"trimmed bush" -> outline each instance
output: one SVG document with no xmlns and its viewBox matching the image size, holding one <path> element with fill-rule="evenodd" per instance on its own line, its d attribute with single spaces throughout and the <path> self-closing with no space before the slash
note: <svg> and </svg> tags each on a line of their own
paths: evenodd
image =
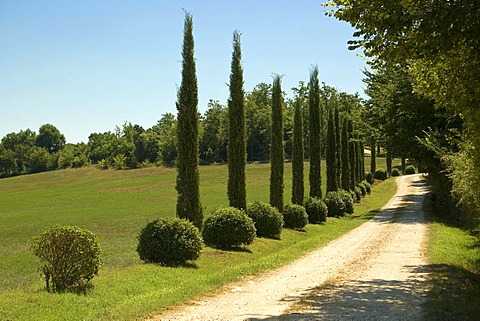
<svg viewBox="0 0 480 321">
<path fill-rule="evenodd" d="M 328 192 L 326 196 L 324 201 L 327 206 L 328 210 L 328 216 L 333 217 L 338 217 L 345 216 L 346 210 L 346 205 L 340 192 L 334 192 L 330 191 L 332 192 Z"/>
<path fill-rule="evenodd" d="M 416 169 L 413 165 L 409 165 L 405 167 L 405 172 L 407 175 L 411 175 L 416 173 Z"/>
<path fill-rule="evenodd" d="M 385 170 L 386 169 L 380 168 L 376 170 L 374 174 L 374 178 L 378 180 L 382 180 L 382 181 L 386 179 L 387 178 L 387 174 Z"/>
<path fill-rule="evenodd" d="M 216 210 L 205 222 L 203 232 L 204 243 L 214 248 L 225 249 L 251 244 L 255 238 L 256 232 L 254 221 L 241 210 L 231 207 L 227 207 Z"/>
<path fill-rule="evenodd" d="M 344 190 L 340 190 L 338 193 L 340 194 L 345 204 L 345 212 L 348 214 L 353 214 L 354 212 L 354 207 L 353 202 L 354 202 L 350 192 Z"/>
<path fill-rule="evenodd" d="M 166 266 L 175 266 L 183 264 L 190 260 L 195 260 L 199 257 L 203 244 L 200 232 L 192 223 L 184 219 L 174 218 L 161 218 L 148 223 L 140 232 L 138 236 L 138 240 L 137 251 L 141 260 L 147 263 L 154 263 Z"/>
<path fill-rule="evenodd" d="M 279 238 L 283 227 L 283 217 L 277 209 L 267 203 L 261 202 L 255 202 L 247 205 L 247 215 L 252 218 L 256 229 L 256 235 L 259 237 L 264 237 Z"/>
<path fill-rule="evenodd" d="M 300 205 L 294 204 L 290 204 L 285 207 L 283 215 L 284 217 L 284 226 L 287 228 L 299 230 L 303 229 L 308 223 L 308 216 L 306 211 L 304 207 Z"/>
<path fill-rule="evenodd" d="M 365 175 L 365 179 L 368 183 L 373 184 L 374 180 L 373 176 L 371 172 L 367 172 Z"/>
<path fill-rule="evenodd" d="M 362 183 L 365 187 L 366 188 L 366 192 L 369 194 L 371 194 L 371 189 L 372 187 L 370 183 L 366 181 L 363 181 Z"/>
<path fill-rule="evenodd" d="M 400 176 L 400 171 L 396 168 L 394 168 L 391 172 L 391 176 L 394 177 Z"/>
<path fill-rule="evenodd" d="M 360 187 L 356 186 L 355 185 L 354 192 L 356 201 L 359 202 L 361 201 L 362 193 Z"/>
<path fill-rule="evenodd" d="M 75 226 L 58 226 L 48 229 L 41 235 L 33 238 L 31 245 L 32 250 L 35 255 L 40 258 L 43 264 L 40 269 L 45 278 L 46 286 L 46 290 L 50 292 L 82 292 L 86 290 L 89 285 L 90 280 L 97 275 L 101 264 L 100 257 L 100 249 L 98 237 L 89 231 Z"/>
<path fill-rule="evenodd" d="M 367 190 L 365 184 L 364 186 L 363 182 L 361 182 L 358 184 L 358 188 L 359 187 L 361 192 L 361 196 L 363 197 L 367 194 Z"/>
<path fill-rule="evenodd" d="M 313 197 L 310 197 L 306 199 L 305 204 L 305 208 L 308 218 L 308 222 L 312 224 L 318 224 L 325 223 L 326 221 L 327 216 L 328 212 L 328 209 L 326 205 L 321 199 Z"/>
</svg>

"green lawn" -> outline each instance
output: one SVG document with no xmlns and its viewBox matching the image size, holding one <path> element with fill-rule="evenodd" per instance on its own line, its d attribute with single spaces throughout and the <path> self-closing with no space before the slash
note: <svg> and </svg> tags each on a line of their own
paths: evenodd
<svg viewBox="0 0 480 321">
<path fill-rule="evenodd" d="M 152 168 L 124 171 L 103 171 L 92 168 L 83 168 L 44 173 L 0 180 L 0 234 L 2 238 L 0 245 L 0 320 L 30 320 L 34 319 L 53 320 L 124 320 L 140 318 L 163 311 L 167 307 L 180 304 L 194 298 L 219 289 L 224 284 L 286 263 L 360 225 L 376 210 L 383 206 L 396 191 L 394 180 L 388 180 L 374 187 L 372 194 L 356 205 L 356 215 L 340 219 L 330 218 L 326 225 L 308 225 L 305 232 L 284 230 L 281 240 L 257 239 L 246 251 L 227 252 L 205 248 L 199 260 L 192 267 L 168 268 L 144 264 L 139 260 L 135 250 L 137 232 L 149 221 L 158 217 L 174 216 L 176 199 L 175 182 L 176 171 L 172 168 Z M 99 236 L 103 252 L 102 258 L 104 263 L 99 276 L 94 279 L 94 290 L 87 295 L 64 294 L 60 295 L 49 294 L 42 290 L 43 282 L 37 271 L 38 264 L 29 249 L 31 237 L 41 233 L 46 228 L 56 224 L 69 224 L 87 228 Z M 228 204 L 226 193 L 227 166 L 200 166 L 201 198 L 206 216 L 214 209 Z M 269 164 L 253 164 L 247 166 L 247 185 L 248 201 L 268 201 Z M 285 201 L 289 202 L 291 191 L 291 164 L 285 164 Z M 308 165 L 306 169 L 306 183 L 308 179 Z"/>
</svg>

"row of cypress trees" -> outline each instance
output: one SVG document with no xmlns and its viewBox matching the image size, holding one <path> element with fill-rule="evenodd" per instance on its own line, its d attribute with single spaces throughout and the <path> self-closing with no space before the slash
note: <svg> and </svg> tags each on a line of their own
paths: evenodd
<svg viewBox="0 0 480 321">
<path fill-rule="evenodd" d="M 198 145 L 198 88 L 194 53 L 193 20 L 191 13 L 185 12 L 184 35 L 182 50 L 182 80 L 177 96 L 178 127 L 177 131 L 178 141 L 177 175 L 176 188 L 178 193 L 177 204 L 177 216 L 189 220 L 200 229 L 204 220 L 200 201 L 198 164 L 199 160 Z M 236 30 L 233 35 L 233 48 L 229 89 L 230 95 L 228 102 L 229 133 L 228 138 L 228 183 L 227 192 L 230 206 L 246 210 L 246 141 L 243 69 L 241 63 L 242 54 L 241 50 L 240 33 Z M 327 191 L 335 191 L 340 188 L 351 189 L 363 179 L 363 144 L 353 136 L 353 125 L 346 117 L 340 123 L 338 107 L 335 102 L 329 109 L 328 116 L 327 147 Z M 272 107 L 270 203 L 283 213 L 284 167 L 283 115 L 283 101 L 281 85 L 281 76 L 275 75 L 273 80 L 272 95 Z M 318 75 L 318 67 L 314 66 L 310 72 L 309 91 L 309 141 L 310 169 L 309 173 L 310 197 L 322 198 L 321 181 L 321 114 L 320 91 Z M 295 105 L 293 140 L 293 173 L 292 204 L 303 204 L 304 196 L 304 176 L 303 172 L 304 154 L 302 105 L 296 100 Z"/>
</svg>

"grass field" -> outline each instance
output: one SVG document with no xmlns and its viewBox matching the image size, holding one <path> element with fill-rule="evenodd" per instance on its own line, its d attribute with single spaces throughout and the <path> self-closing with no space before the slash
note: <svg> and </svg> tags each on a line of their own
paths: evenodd
<svg viewBox="0 0 480 321">
<path fill-rule="evenodd" d="M 189 268 L 167 268 L 143 264 L 135 251 L 137 232 L 149 221 L 158 217 L 174 216 L 176 199 L 175 182 L 175 168 L 152 168 L 124 171 L 102 171 L 91 167 L 50 172 L 0 180 L 0 234 L 3 238 L 0 247 L 0 320 L 107 320 L 124 320 L 140 318 L 157 313 L 170 306 L 181 304 L 191 299 L 217 290 L 224 284 L 283 264 L 290 261 L 363 223 L 372 213 L 386 203 L 396 190 L 394 180 L 388 180 L 373 189 L 373 193 L 356 206 L 356 215 L 340 219 L 330 218 L 327 225 L 308 225 L 305 233 L 284 229 L 281 240 L 257 239 L 246 251 L 226 252 L 205 248 L 199 260 Z M 99 276 L 94 279 L 94 290 L 87 295 L 64 294 L 52 295 L 42 290 L 44 285 L 37 271 L 38 264 L 29 249 L 31 237 L 56 224 L 69 224 L 87 228 L 99 236 L 103 252 L 102 257 L 104 263 Z M 201 198 L 206 216 L 214 209 L 228 204 L 226 193 L 227 166 L 206 166 L 200 168 L 201 188 Z M 269 164 L 253 164 L 247 166 L 247 187 L 248 201 L 268 201 Z M 285 201 L 289 202 L 291 191 L 291 164 L 285 164 Z M 306 182 L 309 177 L 306 166 Z"/>
</svg>

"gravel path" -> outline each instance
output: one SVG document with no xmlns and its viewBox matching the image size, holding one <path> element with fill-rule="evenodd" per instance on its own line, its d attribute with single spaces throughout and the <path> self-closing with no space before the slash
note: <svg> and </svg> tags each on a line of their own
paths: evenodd
<svg viewBox="0 0 480 321">
<path fill-rule="evenodd" d="M 330 320 L 414 320 L 422 318 L 421 305 L 426 295 L 425 268 L 426 264 L 422 251 L 426 230 L 422 210 L 422 201 L 426 190 L 419 175 L 397 177 L 398 190 L 396 194 L 384 208 L 373 219 L 323 247 L 288 265 L 243 283 L 226 287 L 223 294 L 197 302 L 193 305 L 171 314 L 158 316 L 153 320 L 313 320 L 317 319 Z"/>
</svg>

